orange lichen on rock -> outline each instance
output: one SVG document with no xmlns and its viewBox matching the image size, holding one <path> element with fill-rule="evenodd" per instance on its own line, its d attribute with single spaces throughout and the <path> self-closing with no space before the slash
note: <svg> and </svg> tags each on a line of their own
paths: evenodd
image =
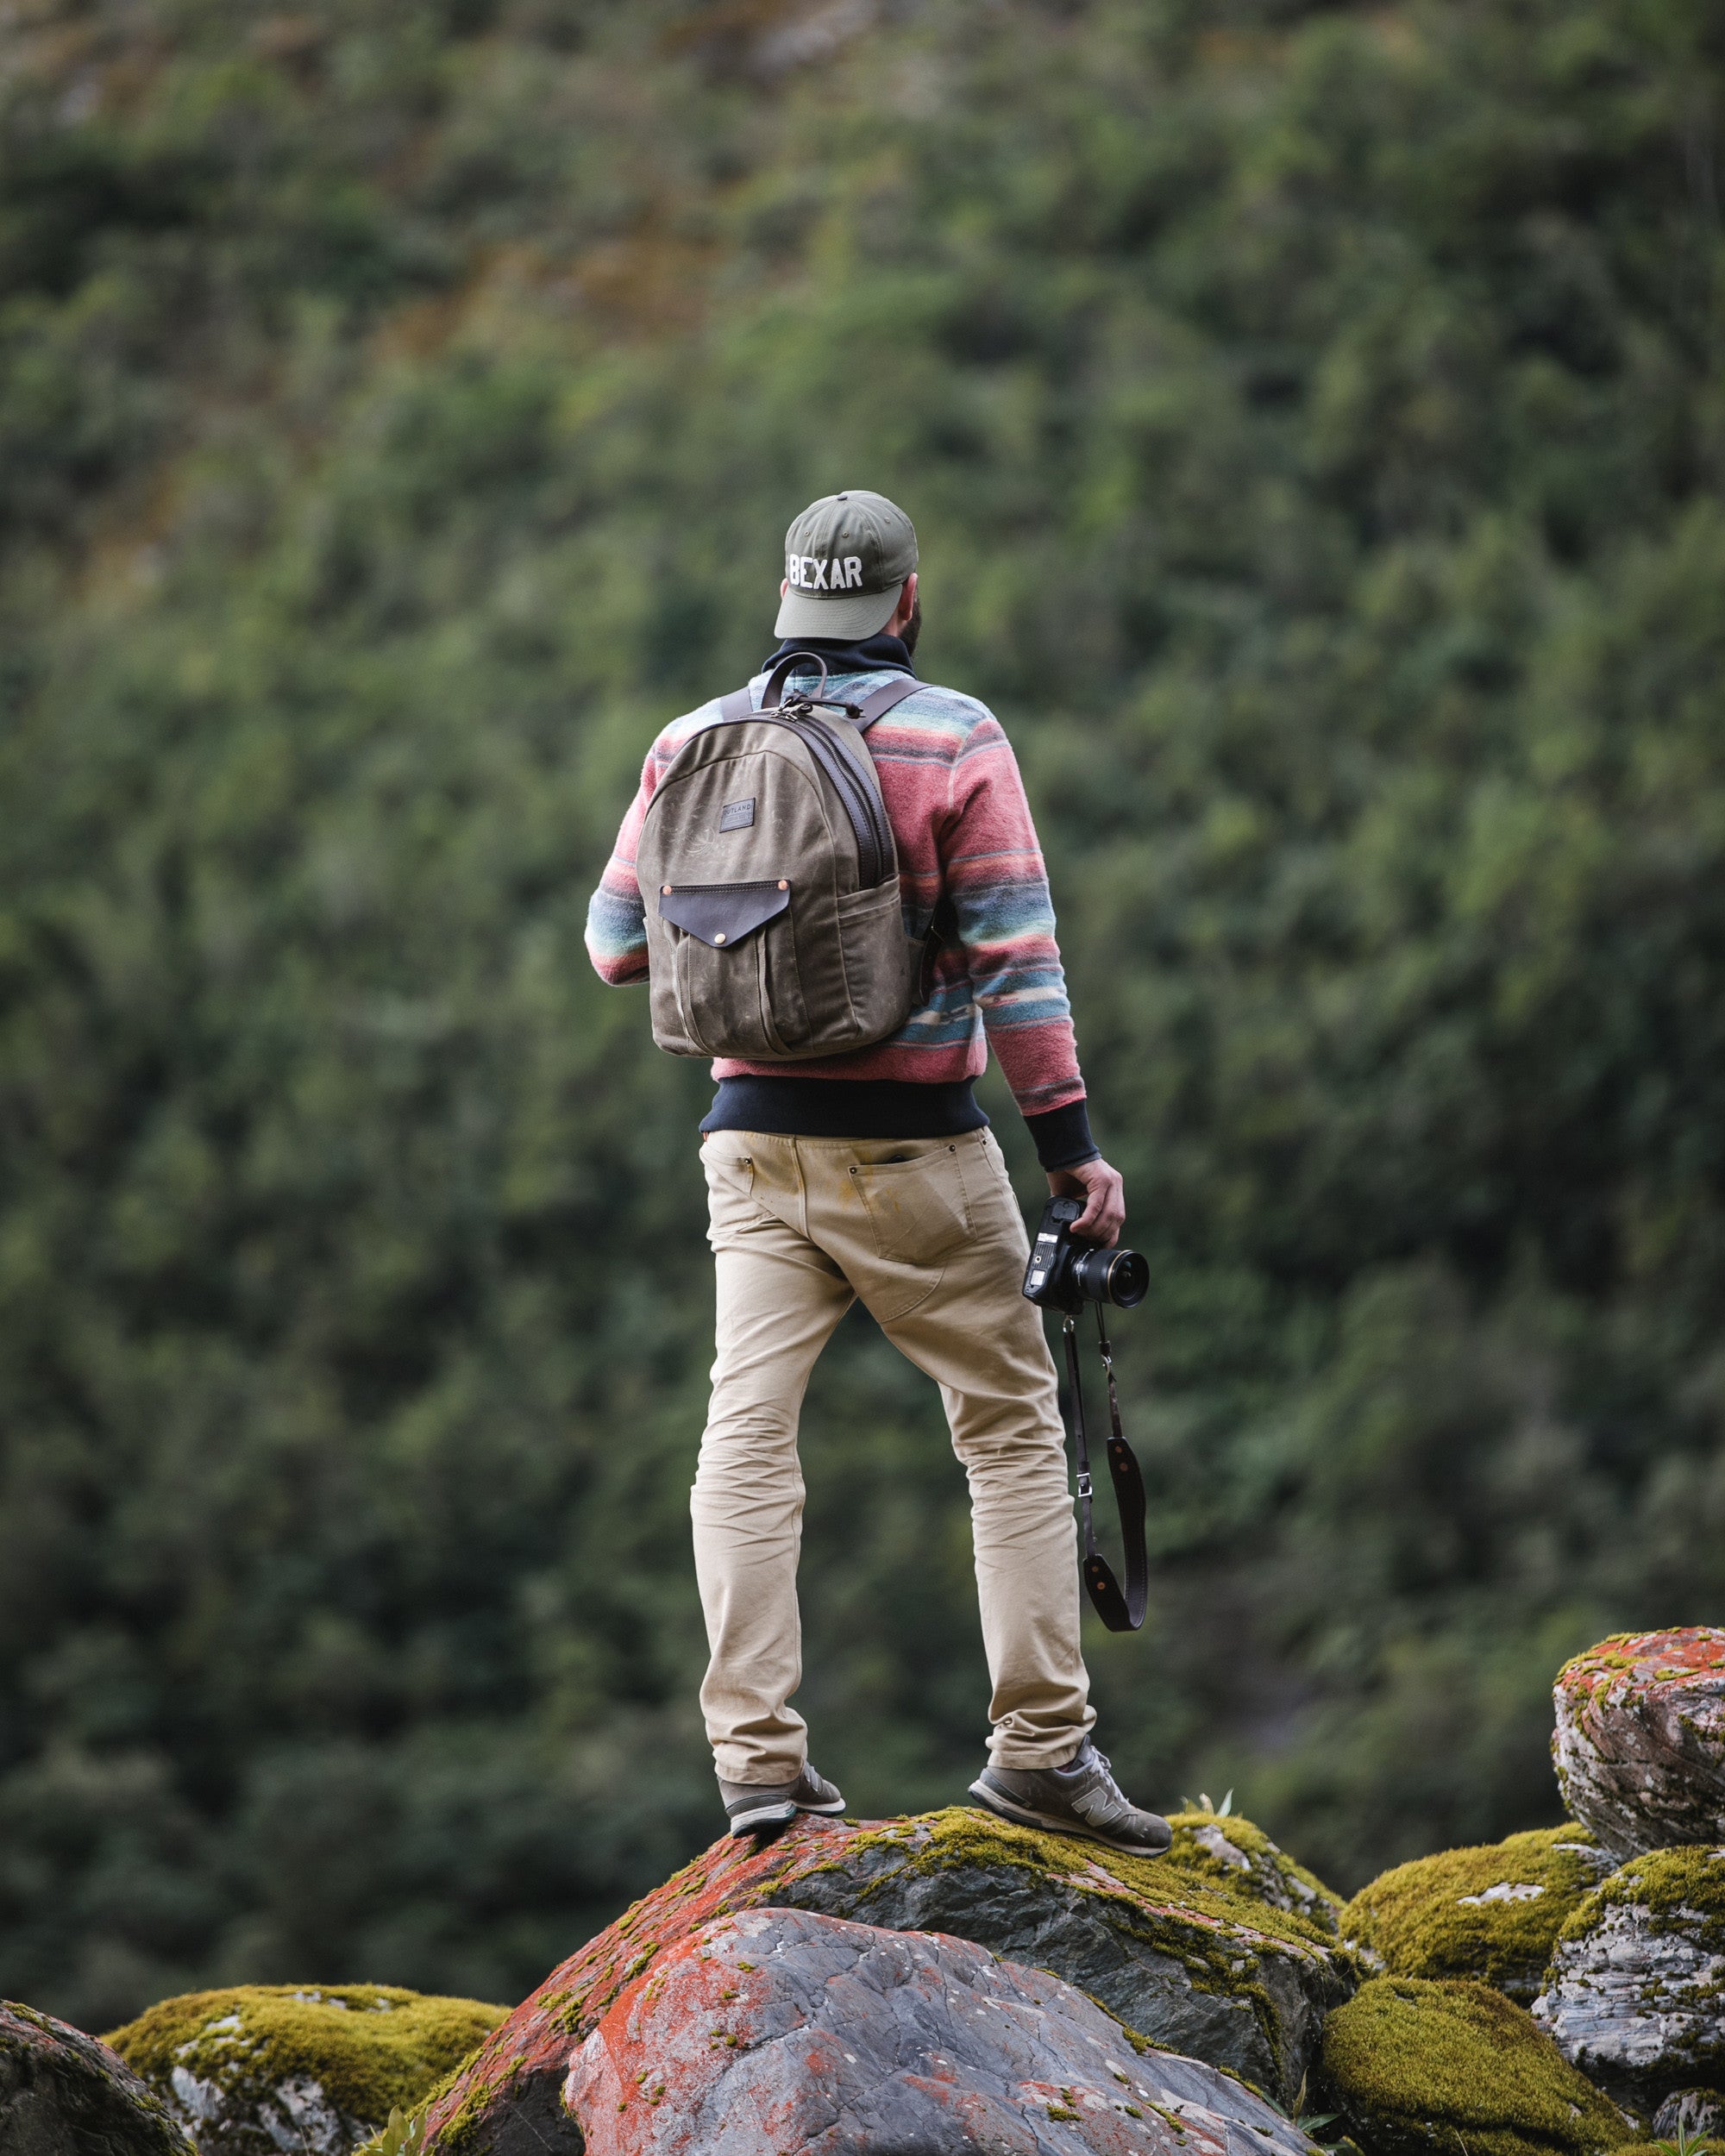
<svg viewBox="0 0 1725 2156">
<path fill-rule="evenodd" d="M 505 2022 L 455 2082 L 426 2105 L 426 2149 L 441 2156 L 478 2156 L 501 2109 L 524 2114 L 524 2128 L 564 2128 L 560 2089 L 572 2054 L 632 1986 L 650 2004 L 656 1959 L 719 1918 L 770 1907 L 797 1907 L 888 1931 L 963 1936 L 1008 1961 L 1033 1960 L 1092 1995 L 1144 2040 L 1198 2057 L 1289 2099 L 1314 2053 L 1324 2010 L 1352 1993 L 1364 1971 L 1335 1935 L 1334 1898 L 1246 1821 L 1178 1821 L 1176 1851 L 1155 1863 L 1121 1857 L 1076 1839 L 1032 1833 L 975 1811 L 957 1810 L 863 1825 L 804 1820 L 766 1846 L 725 1838 L 637 1903 L 558 1968 Z"/>
<path fill-rule="evenodd" d="M 1556 1678 L 1553 1759 L 1568 1808 L 1620 1859 L 1665 1846 L 1725 1841 L 1725 1629 L 1690 1627 L 1611 1637 L 1566 1664 Z"/>
</svg>

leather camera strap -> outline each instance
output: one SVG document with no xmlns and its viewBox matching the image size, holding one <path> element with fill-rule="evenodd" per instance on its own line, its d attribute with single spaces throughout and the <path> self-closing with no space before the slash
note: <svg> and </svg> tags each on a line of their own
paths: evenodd
<svg viewBox="0 0 1725 2156">
<path fill-rule="evenodd" d="M 1147 1601 L 1147 1559 L 1145 1532 L 1145 1497 L 1141 1470 L 1123 1433 L 1111 1349 L 1100 1303 L 1096 1307 L 1100 1351 L 1107 1373 L 1111 1430 L 1107 1457 L 1121 1526 L 1126 1575 L 1125 1592 L 1097 1547 L 1094 1522 L 1093 1482 L 1089 1463 L 1075 1316 L 1069 1313 L 1062 1321 L 1069 1383 L 1081 1519 L 1085 1551 L 1082 1570 L 1087 1592 L 1103 1624 L 1113 1632 L 1137 1631 L 1143 1623 Z"/>
</svg>

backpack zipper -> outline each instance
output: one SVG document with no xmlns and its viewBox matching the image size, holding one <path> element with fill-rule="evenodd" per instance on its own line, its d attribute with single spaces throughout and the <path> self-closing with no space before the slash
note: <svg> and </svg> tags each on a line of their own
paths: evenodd
<svg viewBox="0 0 1725 2156">
<path fill-rule="evenodd" d="M 842 751 L 831 743 L 825 722 L 812 718 L 805 720 L 787 717 L 784 721 L 813 752 L 845 807 L 857 842 L 859 887 L 870 888 L 882 881 L 888 855 L 881 824 L 884 818 L 884 808 L 850 769 Z"/>
</svg>

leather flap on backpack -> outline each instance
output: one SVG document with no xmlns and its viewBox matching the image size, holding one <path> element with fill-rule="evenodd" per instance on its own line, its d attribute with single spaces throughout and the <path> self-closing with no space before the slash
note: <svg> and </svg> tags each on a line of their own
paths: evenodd
<svg viewBox="0 0 1725 2156">
<path fill-rule="evenodd" d="M 731 885 L 700 885 L 660 891 L 659 910 L 662 918 L 711 947 L 729 948 L 787 910 L 791 896 L 788 883 L 754 881 Z"/>
</svg>

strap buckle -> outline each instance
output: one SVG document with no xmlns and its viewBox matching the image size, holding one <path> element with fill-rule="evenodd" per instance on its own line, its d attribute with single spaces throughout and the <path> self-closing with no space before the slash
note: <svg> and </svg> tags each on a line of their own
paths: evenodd
<svg viewBox="0 0 1725 2156">
<path fill-rule="evenodd" d="M 1077 1495 L 1087 1502 L 1091 1500 L 1094 1493 L 1092 1475 L 1087 1470 L 1080 1470 L 1076 1476 Z"/>
</svg>

